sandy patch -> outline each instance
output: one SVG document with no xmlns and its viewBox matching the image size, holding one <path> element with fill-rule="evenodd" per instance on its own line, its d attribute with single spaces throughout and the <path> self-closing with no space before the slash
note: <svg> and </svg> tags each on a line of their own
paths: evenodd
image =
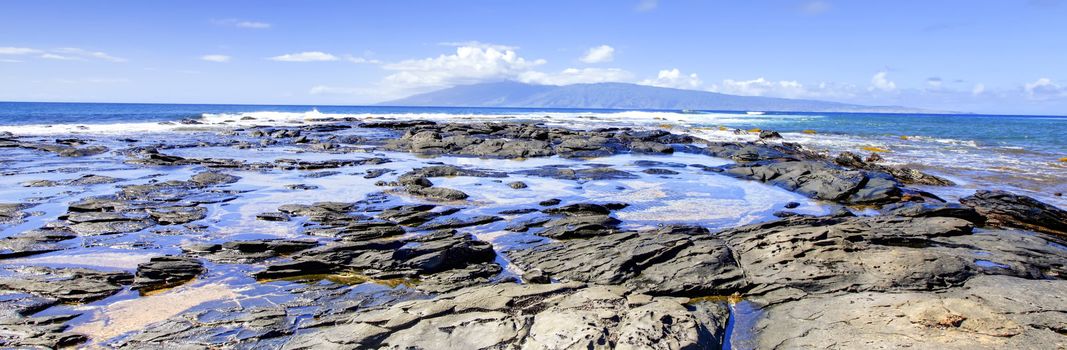
<svg viewBox="0 0 1067 350">
<path fill-rule="evenodd" d="M 200 304 L 211 301 L 236 298 L 237 294 L 227 286 L 222 284 L 210 284 L 193 288 L 171 291 L 166 293 L 117 302 L 98 310 L 92 321 L 73 327 L 71 331 L 84 334 L 94 341 L 99 342 L 107 340 L 131 331 L 142 329 L 148 325 L 162 321 Z"/>
</svg>

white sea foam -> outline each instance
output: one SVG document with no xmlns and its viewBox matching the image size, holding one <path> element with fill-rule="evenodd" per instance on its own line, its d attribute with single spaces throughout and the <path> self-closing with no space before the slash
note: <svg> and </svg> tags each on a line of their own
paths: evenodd
<svg viewBox="0 0 1067 350">
<path fill-rule="evenodd" d="M 305 112 L 258 111 L 234 113 L 205 113 L 197 120 L 200 124 L 184 124 L 177 122 L 133 122 L 102 124 L 55 124 L 0 125 L 0 130 L 20 135 L 101 134 L 116 134 L 138 132 L 206 131 L 259 125 L 274 126 L 289 126 L 329 122 L 342 119 L 365 121 L 398 119 L 396 120 L 473 121 L 506 120 L 536 120 L 552 125 L 599 127 L 608 122 L 617 125 L 648 125 L 669 124 L 681 126 L 745 124 L 772 124 L 798 118 L 819 118 L 815 116 L 765 115 L 754 116 L 741 114 L 723 113 L 692 114 L 688 113 L 635 111 L 587 113 L 583 112 L 529 112 L 502 114 L 413 113 L 325 113 L 313 109 Z"/>
</svg>

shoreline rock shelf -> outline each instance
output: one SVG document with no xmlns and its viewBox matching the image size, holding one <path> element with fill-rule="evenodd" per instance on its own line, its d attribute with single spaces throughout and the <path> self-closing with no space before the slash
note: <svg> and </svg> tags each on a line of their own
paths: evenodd
<svg viewBox="0 0 1067 350">
<path fill-rule="evenodd" d="M 940 198 L 929 189 L 954 185 L 952 181 L 913 169 L 878 164 L 847 152 L 832 157 L 791 143 L 779 133 L 763 129 L 753 142 L 713 142 L 660 129 L 602 128 L 579 130 L 533 123 L 359 120 L 355 119 L 290 126 L 248 127 L 219 134 L 193 133 L 172 141 L 113 140 L 103 136 L 53 140 L 0 135 L 0 147 L 70 160 L 92 160 L 67 178 L 41 179 L 49 171 L 26 166 L 12 171 L 17 189 L 43 192 L 0 207 L 0 264 L 0 347 L 67 347 L 161 348 L 177 343 L 191 348 L 594 349 L 845 348 L 900 347 L 941 348 L 1067 348 L 1067 214 L 1064 210 L 1029 197 L 1002 191 L 978 191 L 972 195 Z M 671 200 L 692 188 L 670 187 L 670 183 L 704 175 L 782 193 L 781 202 L 755 213 L 727 213 L 758 218 L 727 227 L 671 219 L 669 210 L 654 213 L 663 220 L 635 220 L 630 214 L 648 211 L 648 202 Z M 232 291 L 194 306 L 169 311 L 145 324 L 136 324 L 137 305 L 152 305 L 152 298 L 196 290 L 206 285 Z M 85 320 L 110 312 L 131 331 L 116 336 L 79 333 Z M 195 149 L 224 149 L 232 157 L 197 157 Z M 257 151 L 285 152 L 285 157 L 257 158 Z"/>
</svg>

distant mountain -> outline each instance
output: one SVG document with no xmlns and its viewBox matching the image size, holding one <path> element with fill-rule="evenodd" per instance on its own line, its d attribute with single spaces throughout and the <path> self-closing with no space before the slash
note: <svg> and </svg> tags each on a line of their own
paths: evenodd
<svg viewBox="0 0 1067 350">
<path fill-rule="evenodd" d="M 459 86 L 416 95 L 401 99 L 382 103 L 379 105 L 402 106 L 476 107 L 579 108 L 612 109 L 713 110 L 744 111 L 806 111 L 829 112 L 875 112 L 896 113 L 929 111 L 912 108 L 888 106 L 865 106 L 823 101 L 732 95 L 702 91 L 657 87 L 624 83 L 577 84 L 560 86 L 528 84 L 508 81 Z"/>
</svg>

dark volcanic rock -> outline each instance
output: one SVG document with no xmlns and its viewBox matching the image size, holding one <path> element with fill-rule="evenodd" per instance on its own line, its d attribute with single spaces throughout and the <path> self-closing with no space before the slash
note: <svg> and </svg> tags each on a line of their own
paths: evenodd
<svg viewBox="0 0 1067 350">
<path fill-rule="evenodd" d="M 544 209 L 541 211 L 550 214 L 560 214 L 577 216 L 580 215 L 605 215 L 610 214 L 611 210 L 603 205 L 591 203 L 578 203 L 552 208 Z"/>
<path fill-rule="evenodd" d="M 190 181 L 199 185 L 204 186 L 227 184 L 237 182 L 240 178 L 232 175 L 216 172 L 205 172 L 194 175 L 190 180 Z"/>
<path fill-rule="evenodd" d="M 1041 232 L 1067 236 L 1067 212 L 1054 206 L 1036 200 L 1030 197 L 1018 195 L 1003 191 L 993 191 L 979 190 L 974 195 L 960 199 L 961 203 L 974 209 L 986 219 L 987 225 L 997 227 L 1016 227 Z"/>
<path fill-rule="evenodd" d="M 566 158 L 585 158 L 606 156 L 625 152 L 648 153 L 670 153 L 674 151 L 672 144 L 693 142 L 693 137 L 677 135 L 661 130 L 638 131 L 614 129 L 602 129 L 587 131 L 578 131 L 561 128 L 550 128 L 539 125 L 511 123 L 451 123 L 447 124 L 429 124 L 395 125 L 367 124 L 393 129 L 405 130 L 401 138 L 388 140 L 385 149 L 426 154 L 443 154 L 501 158 L 516 158 L 541 157 L 557 155 Z"/>
<path fill-rule="evenodd" d="M 316 185 L 300 184 L 289 184 L 291 185 L 286 185 L 285 187 L 292 190 L 312 190 L 317 189 L 320 187 Z"/>
<path fill-rule="evenodd" d="M 23 211 L 36 205 L 37 204 L 23 203 L 0 203 L 0 224 L 12 224 L 21 222 L 26 217 L 30 215 Z"/>
<path fill-rule="evenodd" d="M 564 239 L 597 236 L 610 234 L 616 232 L 616 227 L 621 223 L 619 220 L 607 215 L 579 215 L 575 216 L 569 216 L 548 220 L 538 225 L 545 227 L 537 235 L 558 239 Z"/>
<path fill-rule="evenodd" d="M 120 291 L 123 285 L 128 284 L 133 281 L 133 276 L 125 272 L 106 272 L 77 268 L 68 268 L 58 269 L 39 267 L 21 269 L 16 277 L 0 277 L 0 289 L 19 291 L 50 298 L 56 299 L 64 303 L 82 303 L 102 299 Z"/>
<path fill-rule="evenodd" d="M 365 173 L 364 178 L 370 179 L 377 178 L 383 175 L 392 171 L 391 169 L 386 169 L 382 168 L 384 169 L 367 169 L 366 174 Z"/>
<path fill-rule="evenodd" d="M 401 276 L 412 277 L 437 273 L 449 270 L 463 268 L 472 264 L 492 262 L 496 255 L 489 243 L 475 240 L 472 236 L 440 231 L 403 241 L 399 240 L 376 242 L 340 242 L 302 252 L 293 257 L 293 261 L 271 265 L 266 270 L 256 274 L 256 278 L 277 278 L 295 276 L 333 273 L 346 270 L 363 271 L 367 276 L 390 278 Z"/>
<path fill-rule="evenodd" d="M 554 199 L 550 199 L 539 202 L 539 205 L 544 206 L 552 206 L 557 205 L 561 203 L 561 199 L 552 198 Z"/>
<path fill-rule="evenodd" d="M 132 288 L 144 292 L 159 289 L 173 287 L 189 281 L 196 277 L 205 271 L 204 267 L 197 259 L 188 257 L 176 256 L 161 256 L 151 258 L 149 262 L 140 264 L 138 266 Z"/>
<path fill-rule="evenodd" d="M 84 175 L 84 176 L 71 180 L 66 183 L 69 185 L 82 186 L 113 183 L 121 181 L 124 181 L 124 179 L 115 178 L 106 176 L 98 175 Z"/>
<path fill-rule="evenodd" d="M 286 214 L 281 212 L 268 212 L 264 213 L 256 214 L 256 219 L 260 220 L 280 222 L 289 221 L 290 217 Z"/>
<path fill-rule="evenodd" d="M 975 273 L 971 263 L 960 256 L 947 255 L 925 248 L 933 245 L 935 238 L 968 235 L 972 229 L 972 224 L 964 220 L 953 218 L 858 217 L 854 218 L 792 218 L 728 230 L 716 234 L 727 240 L 748 280 L 756 288 L 792 287 L 807 292 L 921 290 L 944 288 L 960 284 Z"/>
<path fill-rule="evenodd" d="M 939 293 L 892 293 L 870 292 L 805 297 L 796 301 L 770 306 L 755 326 L 760 332 L 759 338 L 750 347 L 757 348 L 817 349 L 822 348 L 870 348 L 874 345 L 884 348 L 993 349 L 1021 349 L 1062 347 L 1065 343 L 1062 330 L 1067 321 L 1067 316 L 1058 311 L 1067 300 L 1060 291 L 1067 286 L 1067 280 L 1028 280 L 1004 276 L 979 276 L 969 281 L 962 287 Z"/>
<path fill-rule="evenodd" d="M 758 135 L 758 138 L 762 140 L 765 139 L 781 139 L 782 137 L 779 133 L 774 131 L 768 130 L 761 130 Z"/>
<path fill-rule="evenodd" d="M 516 182 L 511 182 L 507 184 L 510 187 L 514 189 L 523 189 L 528 187 L 529 186 L 525 183 L 521 181 L 514 181 Z"/>
<path fill-rule="evenodd" d="M 283 255 L 290 254 L 318 246 L 318 242 L 305 240 L 264 240 L 232 241 L 221 244 L 189 244 L 181 247 L 186 254 L 198 256 L 217 263 L 252 263 Z"/>
<path fill-rule="evenodd" d="M 21 232 L 15 235 L 0 239 L 0 259 L 15 258 L 51 252 L 63 249 L 63 247 L 56 243 L 66 240 L 76 238 L 75 234 L 65 227 L 51 228 L 50 227 Z"/>
<path fill-rule="evenodd" d="M 862 160 L 859 156 L 849 152 L 843 152 L 832 160 L 840 165 L 856 169 L 862 169 L 889 174 L 898 181 L 907 184 L 913 184 L 939 186 L 951 186 L 955 184 L 952 181 L 939 177 L 921 172 L 921 171 L 905 167 L 897 166 L 886 166 L 875 164 L 871 164 L 871 159 L 879 160 L 881 156 L 875 157 L 878 154 L 874 154 L 866 161 Z"/>
<path fill-rule="evenodd" d="M 854 170 L 847 170 L 834 165 L 819 161 L 787 161 L 789 162 L 739 164 L 725 167 L 724 173 L 739 177 L 768 183 L 818 199 L 849 203 L 885 203 L 898 201 L 903 194 L 902 188 L 891 176 Z"/>
<path fill-rule="evenodd" d="M 495 216 L 475 216 L 477 217 L 465 218 L 453 218 L 440 222 L 430 222 L 418 227 L 423 230 L 439 230 L 454 229 L 466 227 L 483 225 L 494 222 L 503 220 L 503 218 Z"/>
<path fill-rule="evenodd" d="M 680 173 L 678 172 L 673 170 L 658 168 L 649 168 L 651 169 L 646 169 L 642 171 L 644 173 L 654 175 L 675 175 Z"/>
<path fill-rule="evenodd" d="M 952 203 L 929 203 L 906 202 L 902 203 L 894 204 L 881 208 L 884 215 L 911 217 L 951 217 L 963 219 L 979 225 L 984 223 L 985 219 L 972 208 Z"/>
<path fill-rule="evenodd" d="M 469 195 L 461 191 L 449 188 L 439 187 L 429 187 L 410 186 L 405 187 L 405 191 L 410 194 L 428 198 L 429 199 L 443 201 L 453 201 L 467 199 Z"/>
<path fill-rule="evenodd" d="M 538 349 L 591 348 L 644 349 L 712 349 L 721 347 L 728 311 L 724 306 L 707 302 L 685 305 L 685 299 L 632 294 L 616 287 L 588 286 L 577 283 L 526 285 L 504 283 L 463 289 L 430 299 L 407 302 L 403 307 L 380 307 L 349 314 L 332 315 L 300 332 L 286 343 L 285 349 L 344 348 L 421 349 L 499 349 L 521 348 Z"/>
<path fill-rule="evenodd" d="M 183 224 L 202 219 L 206 216 L 207 209 L 199 206 L 189 207 L 176 206 L 174 207 L 167 207 L 151 208 L 146 210 L 153 219 L 160 224 L 167 225 Z"/>
<path fill-rule="evenodd" d="M 513 263 L 524 269 L 539 269 L 558 279 L 609 285 L 622 285 L 632 290 L 657 295 L 697 296 L 702 295 L 727 295 L 745 288 L 746 284 L 743 274 L 729 249 L 723 240 L 707 235 L 691 235 L 687 233 L 672 233 L 678 228 L 671 228 L 664 232 L 655 231 L 618 233 L 587 238 L 559 241 L 523 250 L 513 250 L 506 253 Z"/>
<path fill-rule="evenodd" d="M 29 317 L 0 317 L 0 347 L 16 349 L 55 349 L 72 347 L 85 342 L 89 339 L 82 334 L 66 332 L 69 328 L 65 323 L 81 314 L 72 314 L 70 315 L 60 315 Z"/>
</svg>

